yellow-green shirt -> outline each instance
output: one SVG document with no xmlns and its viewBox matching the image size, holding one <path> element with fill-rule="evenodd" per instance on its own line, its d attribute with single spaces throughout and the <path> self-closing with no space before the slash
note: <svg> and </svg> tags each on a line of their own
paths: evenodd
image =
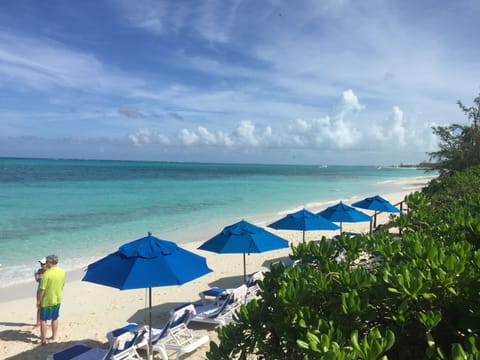
<svg viewBox="0 0 480 360">
<path fill-rule="evenodd" d="M 61 304 L 62 298 L 62 291 L 64 286 L 65 278 L 65 274 L 64 270 L 57 266 L 53 266 L 44 273 L 40 285 L 40 289 L 44 291 L 44 293 L 41 304 L 41 307 L 46 307 L 53 306 Z"/>
</svg>

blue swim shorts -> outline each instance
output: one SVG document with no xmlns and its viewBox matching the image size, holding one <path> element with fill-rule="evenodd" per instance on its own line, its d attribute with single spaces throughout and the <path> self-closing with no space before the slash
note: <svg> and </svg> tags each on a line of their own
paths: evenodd
<svg viewBox="0 0 480 360">
<path fill-rule="evenodd" d="M 60 303 L 58 305 L 46 307 L 41 307 L 40 310 L 40 319 L 43 321 L 51 320 L 53 319 L 57 319 L 59 316 Z"/>
</svg>

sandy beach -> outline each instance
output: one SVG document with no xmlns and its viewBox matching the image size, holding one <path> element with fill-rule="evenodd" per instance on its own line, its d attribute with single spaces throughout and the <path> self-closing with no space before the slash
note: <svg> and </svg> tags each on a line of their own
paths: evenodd
<svg viewBox="0 0 480 360">
<path fill-rule="evenodd" d="M 133 290 L 121 291 L 111 288 L 81 281 L 84 269 L 67 273 L 67 281 L 64 290 L 59 329 L 59 336 L 57 340 L 44 346 L 39 345 L 39 329 L 33 329 L 36 314 L 35 301 L 36 283 L 22 284 L 0 289 L 1 314 L 0 319 L 0 359 L 44 359 L 49 355 L 76 343 L 83 343 L 90 346 L 107 347 L 106 333 L 129 322 L 146 323 L 146 290 Z M 199 301 L 199 292 L 213 286 L 234 287 L 242 284 L 243 272 L 242 255 L 215 254 L 195 249 L 206 239 L 193 243 L 189 243 L 183 247 L 207 258 L 207 263 L 214 272 L 181 286 L 153 288 L 153 323 L 155 327 L 162 327 L 171 309 L 181 304 Z M 291 249 L 284 249 L 260 254 L 247 255 L 247 272 L 251 273 L 258 270 L 267 271 L 270 263 L 289 256 Z M 405 182 L 406 191 L 392 194 L 379 194 L 384 198 L 395 204 L 403 200 L 405 195 L 424 186 L 430 179 L 430 177 L 412 179 Z M 289 240 L 291 245 L 302 241 L 302 233 L 293 231 L 276 231 L 269 230 Z M 199 325 L 191 323 L 191 328 L 197 332 L 209 334 L 211 340 L 216 341 L 216 333 L 213 325 Z M 368 232 L 370 223 L 343 223 L 343 231 Z M 306 240 L 316 240 L 324 236 L 331 237 L 339 231 L 317 231 L 307 233 Z M 206 345 L 184 358 L 193 359 L 203 359 L 210 346 Z M 390 214 L 380 214 L 377 218 L 377 223 L 384 223 Z M 308 209 L 312 211 L 318 211 L 323 209 Z M 366 211 L 370 216 L 374 213 Z"/>
</svg>

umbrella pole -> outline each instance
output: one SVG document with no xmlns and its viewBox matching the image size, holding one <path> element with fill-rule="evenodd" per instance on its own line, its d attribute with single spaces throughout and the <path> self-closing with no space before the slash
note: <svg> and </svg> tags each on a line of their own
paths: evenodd
<svg viewBox="0 0 480 360">
<path fill-rule="evenodd" d="M 152 329 L 152 288 L 149 288 L 149 336 L 148 353 L 149 359 L 153 359 L 153 355 L 152 336 L 153 338 Z"/>
<path fill-rule="evenodd" d="M 246 279 L 246 255 L 247 254 L 243 253 L 243 257 L 244 273 L 244 282 L 246 285 L 247 280 Z"/>
<path fill-rule="evenodd" d="M 303 243 L 305 243 L 305 230 L 303 230 Z"/>
</svg>

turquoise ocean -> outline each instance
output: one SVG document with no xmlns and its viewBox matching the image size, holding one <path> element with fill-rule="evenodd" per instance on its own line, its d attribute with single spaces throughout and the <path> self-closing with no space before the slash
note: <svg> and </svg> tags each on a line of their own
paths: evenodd
<svg viewBox="0 0 480 360">
<path fill-rule="evenodd" d="M 49 254 L 58 254 L 62 268 L 69 270 L 85 267 L 89 263 L 117 249 L 121 244 L 143 237 L 150 231 L 157 237 L 182 244 L 207 240 L 228 225 L 243 219 L 261 226 L 301 207 L 322 209 L 340 200 L 347 202 L 378 194 L 384 194 L 405 190 L 400 180 L 428 175 L 424 171 L 414 169 L 365 166 L 271 165 L 106 161 L 80 160 L 0 159 L 0 287 L 32 280 L 32 275 L 38 264 L 37 260 Z"/>
</svg>

